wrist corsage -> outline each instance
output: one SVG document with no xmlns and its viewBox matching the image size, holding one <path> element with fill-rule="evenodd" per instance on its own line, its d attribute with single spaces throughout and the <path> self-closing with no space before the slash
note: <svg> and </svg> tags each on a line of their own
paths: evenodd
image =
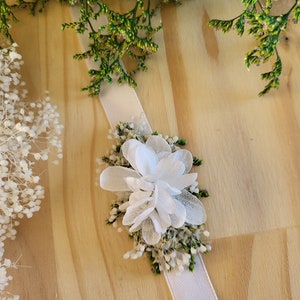
<svg viewBox="0 0 300 300">
<path fill-rule="evenodd" d="M 107 155 L 101 160 L 109 165 L 100 175 L 100 188 L 117 193 L 117 199 L 113 204 L 108 223 L 118 227 L 118 220 L 122 220 L 122 225 L 126 227 L 134 242 L 134 248 L 125 254 L 123 258 L 130 258 L 135 259 L 141 257 L 146 252 L 149 256 L 154 273 L 165 271 L 181 271 L 187 268 L 192 271 L 195 264 L 195 255 L 199 252 L 204 253 L 209 251 L 212 247 L 204 240 L 210 235 L 205 229 L 206 215 L 205 210 L 200 198 L 209 196 L 207 191 L 198 188 L 197 173 L 191 172 L 192 167 L 201 165 L 201 160 L 192 156 L 190 151 L 181 148 L 186 144 L 186 140 L 175 137 L 164 136 L 155 132 L 151 134 L 145 132 L 142 126 L 138 126 L 133 123 L 119 123 L 109 136 L 116 141 Z"/>
</svg>

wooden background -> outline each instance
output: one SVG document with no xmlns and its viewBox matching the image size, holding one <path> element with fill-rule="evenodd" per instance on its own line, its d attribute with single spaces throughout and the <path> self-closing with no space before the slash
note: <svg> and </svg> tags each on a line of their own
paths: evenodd
<svg viewBox="0 0 300 300">
<path fill-rule="evenodd" d="M 279 47 L 284 66 L 280 89 L 262 98 L 256 96 L 264 84 L 259 78 L 260 72 L 269 69 L 252 67 L 249 73 L 243 64 L 244 54 L 255 45 L 250 38 L 240 38 L 234 33 L 224 35 L 207 27 L 208 19 L 235 17 L 241 10 L 240 0 L 188 0 L 180 7 L 167 7 L 161 13 L 164 29 L 157 37 L 161 50 L 149 61 L 149 71 L 137 76 L 138 86 L 136 90 L 152 127 L 166 134 L 178 134 L 189 141 L 188 148 L 205 160 L 199 171 L 200 184 L 209 190 L 211 197 L 204 200 L 213 249 L 204 259 L 213 284 L 220 299 L 236 300 L 245 299 L 300 299 L 300 203 L 299 199 L 300 161 L 300 106 L 299 91 L 300 61 L 299 57 L 300 37 L 299 25 L 288 28 Z M 101 299 L 171 299 L 164 277 L 151 274 L 147 260 L 129 261 L 121 257 L 132 245 L 125 232 L 117 233 L 115 229 L 104 224 L 113 195 L 98 188 L 95 159 L 104 155 L 109 146 L 106 137 L 109 126 L 98 98 L 90 98 L 79 89 L 88 83 L 86 63 L 72 60 L 72 55 L 80 51 L 79 39 L 73 31 L 61 32 L 61 24 L 71 20 L 70 9 L 54 1 L 47 6 L 45 13 L 32 17 L 23 12 L 15 12 L 21 21 L 13 27 L 15 38 L 25 62 L 22 72 L 32 99 L 42 96 L 45 90 L 49 90 L 52 101 L 58 105 L 64 129 L 64 158 L 59 166 L 49 163 L 48 171 L 42 179 L 48 194 L 41 211 L 29 220 L 22 220 L 16 241 L 7 243 L 6 256 L 16 260 L 22 254 L 19 262 L 22 266 L 12 272 L 14 279 L 8 289 L 26 299 L 96 300 Z M 113 0 L 112 5 L 129 5 L 133 2 Z M 276 1 L 277 10 L 284 9 L 283 4 L 294 1 Z"/>
</svg>

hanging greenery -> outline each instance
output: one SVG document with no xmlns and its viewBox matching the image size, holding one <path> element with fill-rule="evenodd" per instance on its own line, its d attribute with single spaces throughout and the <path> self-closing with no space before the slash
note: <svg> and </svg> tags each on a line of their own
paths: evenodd
<svg viewBox="0 0 300 300">
<path fill-rule="evenodd" d="M 62 29 L 73 29 L 79 34 L 86 34 L 89 39 L 89 47 L 85 52 L 76 54 L 74 58 L 79 60 L 89 58 L 98 63 L 98 68 L 89 70 L 89 74 L 91 78 L 89 85 L 84 88 L 91 95 L 98 95 L 104 82 L 111 82 L 115 80 L 119 83 L 127 83 L 133 87 L 137 85 L 133 75 L 139 70 L 147 71 L 146 61 L 152 54 L 158 52 L 159 46 L 155 41 L 155 35 L 162 27 L 162 23 L 157 26 L 153 25 L 153 18 L 160 8 L 167 4 L 181 4 L 181 0 L 134 0 L 131 9 L 123 13 L 110 8 L 109 1 L 93 0 L 60 0 L 61 3 L 80 7 L 80 14 L 79 19 L 73 22 L 62 24 Z M 280 76 L 282 72 L 282 61 L 279 54 L 278 47 L 281 35 L 290 23 L 298 23 L 300 11 L 300 1 L 296 0 L 285 13 L 274 15 L 272 9 L 274 0 L 240 0 L 245 8 L 239 15 L 231 19 L 225 20 L 214 19 L 209 22 L 210 26 L 225 33 L 235 29 L 239 36 L 243 36 L 245 33 L 253 37 L 257 42 L 255 47 L 246 54 L 245 63 L 248 69 L 251 65 L 258 65 L 269 61 L 273 62 L 272 69 L 268 72 L 261 74 L 261 79 L 267 81 L 266 87 L 258 94 L 262 96 L 280 85 Z M 1 18 L 0 23 L 0 34 L 11 43 L 15 42 L 10 32 L 11 23 L 19 21 L 16 15 L 17 9 L 26 9 L 33 15 L 44 10 L 45 6 L 51 0 L 34 0 L 29 2 L 22 0 L 14 0 L 10 5 L 7 1 L 1 0 L 0 5 Z M 126 69 L 123 64 L 124 60 L 130 61 L 130 69 Z M 104 19 L 103 25 L 94 25 L 100 18 Z"/>
<path fill-rule="evenodd" d="M 282 72 L 282 61 L 279 54 L 278 47 L 281 35 L 290 23 L 298 23 L 300 11 L 300 1 L 295 1 L 288 10 L 287 12 L 275 15 L 272 14 L 273 0 L 267 0 L 263 2 L 258 0 L 243 0 L 241 1 L 245 8 L 238 16 L 228 20 L 222 20 L 214 19 L 209 22 L 210 26 L 225 33 L 229 32 L 231 30 L 235 30 L 239 36 L 242 36 L 245 32 L 256 40 L 256 46 L 246 54 L 245 61 L 246 67 L 248 68 L 252 65 L 259 65 L 273 59 L 273 65 L 271 71 L 261 74 L 261 79 L 268 82 L 264 88 L 259 94 L 261 96 L 269 92 L 271 89 L 278 88 L 280 84 L 280 76 Z"/>
</svg>

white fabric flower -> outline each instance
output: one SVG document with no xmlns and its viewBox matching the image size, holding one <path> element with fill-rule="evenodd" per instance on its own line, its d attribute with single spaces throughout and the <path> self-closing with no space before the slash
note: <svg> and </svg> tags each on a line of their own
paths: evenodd
<svg viewBox="0 0 300 300">
<path fill-rule="evenodd" d="M 129 201 L 123 204 L 120 208 L 126 210 L 123 220 L 123 225 L 131 225 L 129 231 L 132 232 L 142 229 L 142 236 L 148 244 L 153 245 L 159 241 L 162 233 L 165 233 L 168 227 L 172 226 L 176 228 L 183 226 L 185 222 L 196 225 L 200 225 L 206 221 L 206 216 L 204 208 L 201 202 L 195 197 L 183 189 L 194 183 L 197 177 L 197 173 L 188 173 L 191 169 L 193 162 L 192 154 L 188 151 L 183 149 L 178 150 L 172 153 L 170 146 L 161 136 L 150 136 L 145 144 L 133 139 L 128 140 L 122 145 L 121 150 L 124 156 L 129 162 L 133 169 L 117 166 L 109 167 L 104 170 L 100 176 L 100 185 L 103 189 L 115 192 L 130 191 Z"/>
</svg>

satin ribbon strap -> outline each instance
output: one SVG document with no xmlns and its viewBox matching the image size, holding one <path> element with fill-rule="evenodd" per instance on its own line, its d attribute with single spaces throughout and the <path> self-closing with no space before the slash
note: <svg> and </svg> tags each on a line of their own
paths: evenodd
<svg viewBox="0 0 300 300">
<path fill-rule="evenodd" d="M 174 299 L 179 300 L 216 300 L 218 299 L 215 291 L 213 287 L 201 256 L 200 255 L 196 257 L 195 264 L 195 269 L 193 272 L 185 271 L 179 274 L 171 273 L 164 273 L 169 286 L 171 292 Z"/>
</svg>

